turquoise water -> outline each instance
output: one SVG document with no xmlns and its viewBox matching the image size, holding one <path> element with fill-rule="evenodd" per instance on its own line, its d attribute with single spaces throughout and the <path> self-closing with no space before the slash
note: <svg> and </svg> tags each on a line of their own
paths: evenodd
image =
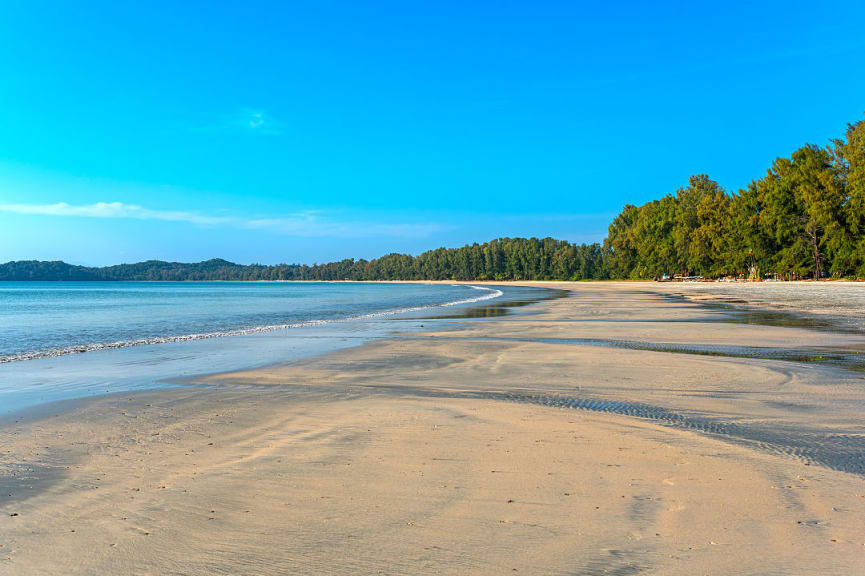
<svg viewBox="0 0 865 576">
<path fill-rule="evenodd" d="M 0 414 L 46 402 L 164 386 L 167 379 L 288 361 L 357 344 L 397 332 L 411 330 L 440 321 L 421 318 L 510 298 L 519 299 L 545 292 L 529 288 L 446 285 L 313 283 L 167 283 L 109 282 L 1 282 L 0 287 Z"/>
<path fill-rule="evenodd" d="M 231 336 L 325 324 L 359 318 L 381 316 L 445 305 L 450 306 L 486 300 L 502 295 L 496 288 L 451 285 L 302 283 L 41 282 L 0 282 L 0 363 L 103 349 Z"/>
</svg>

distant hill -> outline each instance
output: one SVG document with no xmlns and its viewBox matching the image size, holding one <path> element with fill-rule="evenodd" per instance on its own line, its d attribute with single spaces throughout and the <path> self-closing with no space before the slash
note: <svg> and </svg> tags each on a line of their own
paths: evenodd
<svg viewBox="0 0 865 576">
<path fill-rule="evenodd" d="M 132 264 L 123 264 L 94 269 L 100 278 L 106 280 L 136 280 L 140 281 L 159 280 L 165 281 L 228 280 L 248 279 L 243 276 L 262 266 L 244 266 L 221 259 L 213 259 L 196 263 L 188 263 L 168 262 L 153 260 Z"/>
<path fill-rule="evenodd" d="M 606 269 L 606 251 L 598 244 L 575 244 L 550 238 L 502 238 L 485 243 L 468 245 L 455 249 L 438 248 L 416 256 L 394 253 L 370 261 L 351 259 L 316 265 L 283 264 L 271 266 L 257 264 L 242 265 L 219 259 L 193 263 L 166 262 L 157 260 L 104 267 L 86 267 L 69 265 L 63 262 L 19 261 L 0 264 L 0 281 L 28 281 L 43 280 L 66 281 L 240 281 L 273 280 L 503 280 L 601 279 L 608 277 Z"/>
<path fill-rule="evenodd" d="M 261 279 L 261 271 L 276 268 L 265 266 L 243 266 L 219 258 L 196 263 L 167 262 L 155 260 L 131 264 L 122 264 L 104 267 L 88 267 L 71 265 L 61 261 L 15 261 L 0 265 L 0 280 L 11 281 L 139 281 L 234 280 Z"/>
<path fill-rule="evenodd" d="M 69 281 L 82 280 L 99 280 L 95 273 L 96 269 L 71 265 L 61 261 L 40 261 L 31 260 L 27 261 L 14 261 L 0 265 L 0 280 L 29 280 L 33 281 L 50 280 L 65 280 Z"/>
</svg>

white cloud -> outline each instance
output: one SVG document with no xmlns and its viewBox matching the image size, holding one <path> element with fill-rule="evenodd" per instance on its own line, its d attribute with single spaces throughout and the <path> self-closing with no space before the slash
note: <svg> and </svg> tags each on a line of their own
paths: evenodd
<svg viewBox="0 0 865 576">
<path fill-rule="evenodd" d="M 282 123 L 263 109 L 244 108 L 221 117 L 214 122 L 187 126 L 187 130 L 193 132 L 216 133 L 235 132 L 242 131 L 250 134 L 271 135 L 280 135 L 282 131 Z"/>
<path fill-rule="evenodd" d="M 196 212 L 151 209 L 136 205 L 117 202 L 100 202 L 84 205 L 76 205 L 60 202 L 52 204 L 0 204 L 0 212 L 24 215 L 113 219 L 130 219 L 180 222 L 203 226 L 226 226 L 248 230 L 259 230 L 282 235 L 304 237 L 334 237 L 355 238 L 381 236 L 413 238 L 425 237 L 448 228 L 434 223 L 414 224 L 396 224 L 333 219 L 318 211 L 305 211 L 277 217 L 255 218 L 204 215 Z"/>
<path fill-rule="evenodd" d="M 201 225 L 212 225 L 230 222 L 231 218 L 204 216 L 191 212 L 154 210 L 135 205 L 116 202 L 99 202 L 87 205 L 71 205 L 64 202 L 51 204 L 0 204 L 0 212 L 31 215 L 69 216 L 76 217 L 103 218 L 128 218 L 144 220 L 155 220 L 185 222 Z"/>
<path fill-rule="evenodd" d="M 259 112 L 254 112 L 249 114 L 246 120 L 247 125 L 251 128 L 254 129 L 262 127 L 265 123 L 263 114 Z"/>
<path fill-rule="evenodd" d="M 277 135 L 281 133 L 280 127 L 280 123 L 263 110 L 253 109 L 242 109 L 234 118 L 230 123 L 234 127 L 241 128 L 251 132 L 260 134 Z"/>
<path fill-rule="evenodd" d="M 387 236 L 409 238 L 422 238 L 448 228 L 435 223 L 413 224 L 400 224 L 372 223 L 356 221 L 340 221 L 327 218 L 322 218 L 313 213 L 301 213 L 287 217 L 243 220 L 242 227 L 249 229 L 266 230 L 274 233 L 286 235 L 314 237 L 341 237 L 352 238 L 382 236 Z"/>
</svg>

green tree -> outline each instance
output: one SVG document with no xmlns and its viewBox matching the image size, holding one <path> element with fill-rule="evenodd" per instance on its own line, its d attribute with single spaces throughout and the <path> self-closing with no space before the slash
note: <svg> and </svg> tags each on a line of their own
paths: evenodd
<svg viewBox="0 0 865 576">
<path fill-rule="evenodd" d="M 848 125 L 844 139 L 833 140 L 835 168 L 839 175 L 839 180 L 844 189 L 845 204 L 844 211 L 848 236 L 847 241 L 837 250 L 837 268 L 844 274 L 854 274 L 865 278 L 865 120 Z"/>
</svg>

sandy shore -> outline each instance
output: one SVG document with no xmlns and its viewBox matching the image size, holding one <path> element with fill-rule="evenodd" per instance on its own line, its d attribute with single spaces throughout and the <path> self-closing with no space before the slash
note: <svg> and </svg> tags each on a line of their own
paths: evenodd
<svg viewBox="0 0 865 576">
<path fill-rule="evenodd" d="M 512 316 L 461 321 L 458 329 L 407 335 L 292 364 L 205 378 L 198 386 L 96 400 L 45 413 L 33 413 L 0 427 L 0 574 L 720 574 L 865 574 L 865 381 L 863 373 L 844 368 L 865 350 L 865 337 L 796 328 L 735 323 L 723 312 L 663 296 L 637 283 L 550 284 L 570 291 L 570 297 L 543 302 Z"/>
</svg>

